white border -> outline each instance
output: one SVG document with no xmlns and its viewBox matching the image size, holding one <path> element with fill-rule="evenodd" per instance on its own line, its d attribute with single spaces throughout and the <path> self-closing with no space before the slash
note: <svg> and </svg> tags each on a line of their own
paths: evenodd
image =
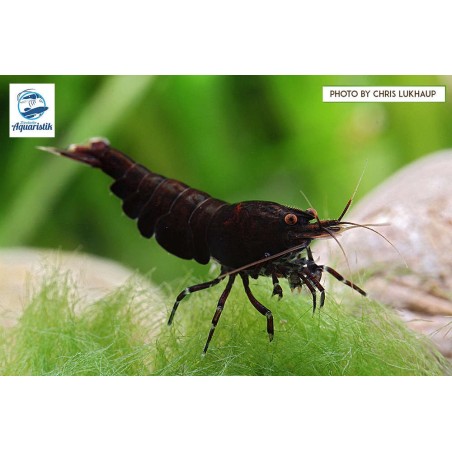
<svg viewBox="0 0 452 452">
<path fill-rule="evenodd" d="M 165 2 L 150 1 L 144 4 L 135 0 L 105 4 L 100 2 L 81 0 L 76 8 L 66 11 L 60 2 L 43 0 L 37 8 L 35 2 L 24 0 L 18 4 L 11 2 L 2 5 L 2 60 L 1 71 L 6 74 L 280 74 L 444 74 L 452 72 L 449 44 L 449 15 L 440 13 L 444 10 L 442 3 L 432 0 L 426 5 L 422 3 L 406 5 L 384 0 L 366 7 L 362 2 L 345 0 L 341 2 L 326 1 L 309 3 L 289 0 L 255 2 L 232 0 L 225 2 L 169 0 Z"/>
<path fill-rule="evenodd" d="M 1 442 L 4 450 L 78 451 L 83 450 L 187 450 L 208 451 L 255 450 L 261 452 L 283 450 L 341 450 L 353 451 L 410 450 L 443 450 L 450 443 L 448 409 L 452 401 L 449 378 L 427 377 L 423 378 L 369 377 L 316 378 L 312 377 L 210 378 L 196 377 L 128 378 L 114 377 L 98 378 L 25 377 L 2 379 L 0 387 L 2 437 Z"/>
<path fill-rule="evenodd" d="M 243 449 L 266 450 L 292 450 L 298 447 L 333 450 L 442 450 L 449 442 L 447 409 L 451 404 L 450 378 L 430 378 L 73 378 L 2 378 L 0 387 L 2 440 L 4 450 L 158 450 L 185 450 L 190 449 L 215 451 Z M 147 2 L 146 6 L 134 1 L 110 3 L 81 0 L 68 9 L 67 3 L 43 1 L 39 3 L 23 0 L 20 4 L 6 3 L 2 6 L 2 74 L 444 74 L 451 73 L 449 15 L 435 2 L 405 5 L 384 1 L 364 7 L 362 2 L 347 2 L 237 2 L 185 1 Z"/>
</svg>

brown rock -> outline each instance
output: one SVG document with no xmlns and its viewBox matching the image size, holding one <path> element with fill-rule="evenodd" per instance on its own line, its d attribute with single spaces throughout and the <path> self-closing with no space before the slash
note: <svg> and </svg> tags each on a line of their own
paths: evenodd
<svg viewBox="0 0 452 452">
<path fill-rule="evenodd" d="M 154 336 L 159 330 L 161 325 L 165 322 L 167 314 L 162 294 L 145 279 L 123 266 L 113 261 L 104 259 L 81 253 L 67 253 L 62 251 L 24 248 L 0 249 L 0 325 L 8 327 L 16 323 L 31 295 L 41 287 L 45 279 L 56 271 L 62 275 L 68 275 L 74 283 L 79 301 L 75 307 L 81 309 L 101 298 L 125 284 L 132 278 L 137 288 L 137 294 L 132 301 L 146 307 L 142 317 Z"/>
<path fill-rule="evenodd" d="M 347 254 L 354 281 L 358 283 L 366 275 L 370 276 L 363 285 L 371 297 L 393 306 L 411 328 L 429 335 L 444 355 L 452 358 L 452 151 L 448 150 L 429 155 L 409 165 L 395 174 L 359 202 L 346 217 L 346 220 L 358 223 L 389 223 L 388 226 L 374 227 L 394 245 L 397 251 L 375 233 L 361 229 L 346 231 L 339 239 Z M 332 263 L 344 276 L 349 277 L 350 273 L 343 257 L 333 240 L 318 242 L 314 249 L 321 263 Z"/>
</svg>

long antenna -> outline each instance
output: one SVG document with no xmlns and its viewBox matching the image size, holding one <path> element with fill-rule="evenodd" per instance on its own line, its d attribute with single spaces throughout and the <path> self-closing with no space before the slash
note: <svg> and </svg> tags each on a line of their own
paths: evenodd
<svg viewBox="0 0 452 452">
<path fill-rule="evenodd" d="M 307 196 L 302 189 L 301 191 L 300 189 L 300 192 L 307 202 L 309 206 L 313 209 L 314 209 L 314 208 L 312 204 Z"/>
<path fill-rule="evenodd" d="M 371 227 L 369 226 L 386 226 L 390 225 L 386 223 L 378 224 L 359 224 L 351 222 L 341 222 L 342 225 L 350 225 L 350 227 L 346 228 L 344 228 L 344 231 L 356 228 L 363 228 L 371 231 L 378 235 L 386 241 L 397 253 L 404 263 L 406 268 L 410 268 L 409 267 L 404 257 L 394 244 L 382 234 Z"/>
<path fill-rule="evenodd" d="M 338 221 L 340 221 L 349 209 L 354 199 L 362 180 L 368 164 L 368 160 L 366 160 L 365 163 L 364 167 L 351 198 L 350 198 L 345 207 L 343 211 L 338 219 Z"/>
<path fill-rule="evenodd" d="M 220 274 L 219 278 L 223 278 L 230 275 L 236 274 L 242 271 L 266 262 L 274 260 L 285 255 L 296 251 L 301 250 L 306 248 L 306 244 L 302 244 L 289 248 L 283 251 L 256 261 L 225 273 Z"/>
</svg>

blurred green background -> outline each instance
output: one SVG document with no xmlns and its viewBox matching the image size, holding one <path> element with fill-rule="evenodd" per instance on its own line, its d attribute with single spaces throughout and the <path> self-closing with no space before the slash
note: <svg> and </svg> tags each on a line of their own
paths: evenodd
<svg viewBox="0 0 452 452">
<path fill-rule="evenodd" d="M 322 103 L 322 85 L 451 85 L 452 78 L 443 76 L 49 76 L 0 76 L 0 144 L 1 154 L 0 177 L 0 247 L 31 246 L 83 251 L 114 259 L 133 268 L 146 272 L 153 270 L 152 277 L 157 282 L 172 281 L 187 274 L 206 275 L 207 267 L 169 255 L 153 241 L 142 238 L 133 222 L 122 214 L 119 200 L 109 194 L 110 179 L 98 171 L 36 150 L 35 146 L 61 146 L 83 142 L 93 136 L 107 136 L 113 145 L 156 172 L 182 181 L 215 197 L 232 202 L 256 199 L 269 200 L 305 209 L 308 205 L 301 193 L 302 189 L 322 217 L 336 217 L 351 195 L 367 161 L 368 165 L 358 193 L 357 200 L 401 167 L 423 155 L 452 145 L 452 109 L 449 103 Z M 56 83 L 56 139 L 8 138 L 9 83 Z"/>
</svg>

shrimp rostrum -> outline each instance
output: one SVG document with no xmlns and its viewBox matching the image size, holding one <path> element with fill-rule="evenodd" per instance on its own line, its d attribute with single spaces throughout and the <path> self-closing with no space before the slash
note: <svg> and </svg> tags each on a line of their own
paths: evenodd
<svg viewBox="0 0 452 452">
<path fill-rule="evenodd" d="M 221 265 L 220 275 L 213 280 L 187 287 L 177 297 L 168 321 L 170 326 L 181 300 L 191 293 L 212 287 L 227 278 L 227 284 L 219 299 L 203 353 L 206 353 L 229 294 L 238 275 L 241 280 L 247 297 L 256 310 L 266 317 L 267 331 L 271 341 L 274 333 L 272 312 L 254 297 L 249 284 L 249 278 L 270 277 L 273 284 L 273 294 L 282 297 L 283 293 L 279 280 L 286 279 L 291 289 L 305 287 L 311 292 L 314 312 L 317 304 L 317 294 L 320 294 L 320 308 L 324 304 L 325 290 L 321 283 L 322 272 L 328 273 L 364 296 L 365 292 L 355 284 L 347 280 L 331 267 L 315 263 L 310 246 L 312 240 L 320 238 L 333 238 L 344 230 L 362 225 L 341 221 L 351 203 L 351 199 L 337 220 L 320 220 L 316 211 L 312 208 L 301 210 L 266 201 L 247 201 L 231 204 L 212 197 L 206 193 L 192 188 L 183 183 L 152 172 L 114 148 L 104 139 L 91 139 L 88 145 L 71 145 L 68 149 L 40 148 L 100 169 L 114 179 L 110 188 L 113 193 L 122 200 L 122 208 L 127 216 L 137 221 L 138 230 L 146 239 L 154 236 L 158 243 L 171 254 L 183 259 L 193 259 L 201 264 L 207 264 L 212 258 Z"/>
</svg>

